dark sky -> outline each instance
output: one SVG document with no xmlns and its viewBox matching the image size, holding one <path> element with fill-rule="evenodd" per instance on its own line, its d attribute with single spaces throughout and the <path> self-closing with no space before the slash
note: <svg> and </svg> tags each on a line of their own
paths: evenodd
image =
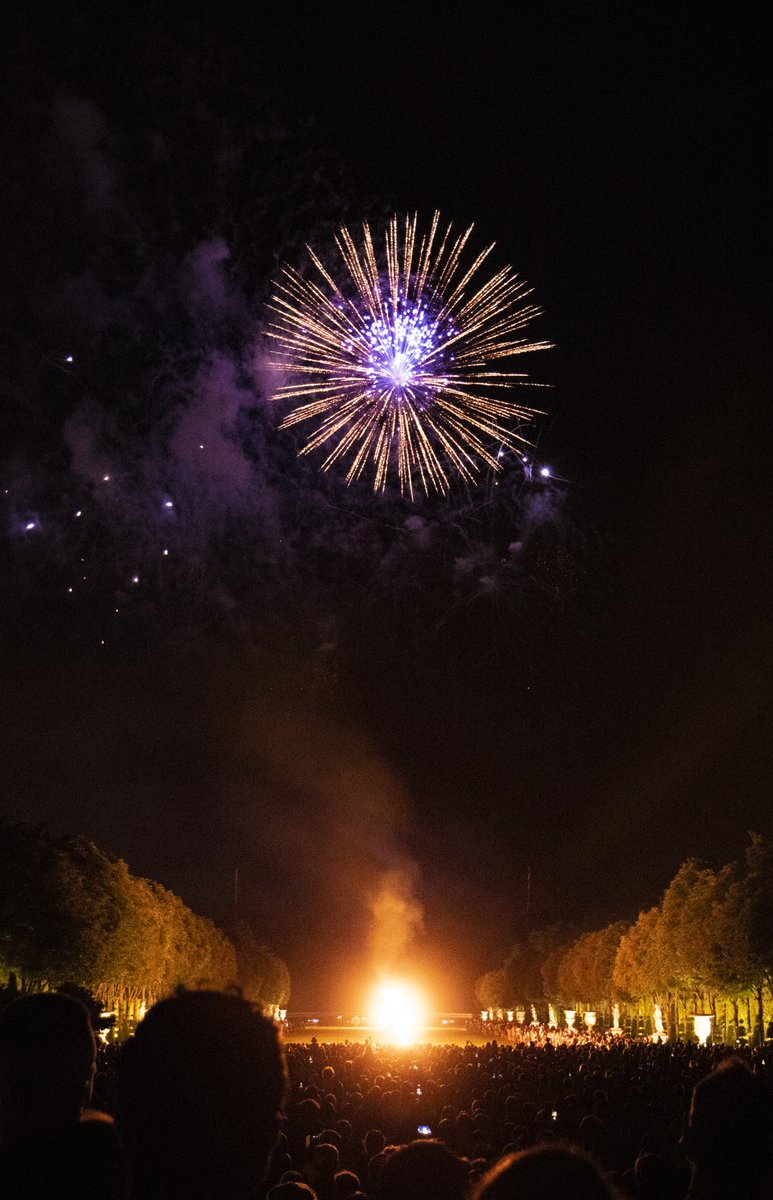
<svg viewBox="0 0 773 1200">
<path fill-rule="evenodd" d="M 531 925 L 562 919 L 587 928 L 651 905 L 686 856 L 722 863 L 741 854 L 748 829 L 773 833 L 770 792 L 768 450 L 763 432 L 770 359 L 763 254 L 761 62 L 756 30 L 618 4 L 579 9 L 546 3 L 471 7 L 458 19 L 448 7 L 276 5 L 142 18 L 134 8 L 87 5 L 42 31 L 24 14 L 10 22 L 4 216 L 6 271 L 3 444 L 4 806 L 8 815 L 85 833 L 216 920 L 229 919 L 234 865 L 240 868 L 242 910 L 291 966 L 295 1006 L 357 1005 L 372 953 L 372 897 L 386 879 L 414 936 L 404 960 L 430 982 L 438 1007 L 469 1007 L 475 974 L 498 964 L 523 927 L 527 870 L 531 871 Z M 471 221 L 530 282 L 543 312 L 538 332 L 557 347 L 529 363 L 534 378 L 552 384 L 536 448 L 557 482 L 529 490 L 510 478 L 507 504 L 486 479 L 473 495 L 415 505 L 321 476 L 277 430 L 261 370 L 259 326 L 275 265 L 362 215 L 438 208 L 457 223 Z M 523 566 L 503 566 L 503 548 L 514 531 L 524 542 Z M 204 471 L 193 453 L 206 433 L 219 457 Z"/>
</svg>

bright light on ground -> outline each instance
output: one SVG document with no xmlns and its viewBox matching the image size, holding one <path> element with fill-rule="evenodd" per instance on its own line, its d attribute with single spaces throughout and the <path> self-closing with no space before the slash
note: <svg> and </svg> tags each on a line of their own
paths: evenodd
<svg viewBox="0 0 773 1200">
<path fill-rule="evenodd" d="M 389 982 L 376 991 L 371 1009 L 373 1026 L 383 1034 L 384 1040 L 400 1045 L 408 1045 L 417 1041 L 425 1019 L 424 1005 L 417 991 L 407 984 Z"/>
</svg>

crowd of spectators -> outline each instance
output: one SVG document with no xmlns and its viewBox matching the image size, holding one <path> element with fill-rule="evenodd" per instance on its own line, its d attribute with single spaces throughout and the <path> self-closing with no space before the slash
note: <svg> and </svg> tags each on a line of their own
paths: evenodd
<svg viewBox="0 0 773 1200">
<path fill-rule="evenodd" d="M 644 1042 L 592 1033 L 554 1035 L 534 1028 L 514 1042 L 398 1048 L 359 1043 L 280 1042 L 276 1026 L 236 995 L 189 991 L 155 1005 L 120 1052 L 109 1046 L 97 1056 L 86 1009 L 71 997 L 44 994 L 23 996 L 0 1013 L 0 1196 L 29 1200 L 309 1200 L 596 1200 L 756 1200 L 773 1196 L 773 1120 L 771 1050 Z"/>
</svg>

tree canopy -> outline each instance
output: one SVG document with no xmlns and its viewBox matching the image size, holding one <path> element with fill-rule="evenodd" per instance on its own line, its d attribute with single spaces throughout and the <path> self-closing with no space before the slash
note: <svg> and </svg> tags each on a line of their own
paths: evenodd
<svg viewBox="0 0 773 1200">
<path fill-rule="evenodd" d="M 531 1003 L 610 1011 L 613 1004 L 691 1005 L 696 1011 L 715 1008 L 718 998 L 735 1004 L 752 993 L 756 998 L 759 1027 L 764 1026 L 764 995 L 773 993 L 773 843 L 753 833 L 743 860 L 714 869 L 691 858 L 681 864 L 657 905 L 642 911 L 633 923 L 622 921 L 572 936 L 557 929 L 533 932 L 512 948 L 502 967 L 485 972 L 475 983 L 475 995 L 486 1008 L 509 1009 Z"/>
<path fill-rule="evenodd" d="M 178 896 L 155 881 L 133 876 L 124 861 L 111 858 L 91 842 L 78 836 L 52 837 L 42 826 L 3 823 L 0 827 L 0 961 L 7 973 L 13 971 L 27 988 L 55 987 L 67 982 L 85 987 L 111 1004 L 121 997 L 152 1003 L 178 986 L 222 988 L 239 985 L 245 996 L 267 1007 L 286 1005 L 291 987 L 286 964 L 268 949 L 243 922 L 234 932 L 233 940 L 208 919 L 192 912 Z"/>
</svg>

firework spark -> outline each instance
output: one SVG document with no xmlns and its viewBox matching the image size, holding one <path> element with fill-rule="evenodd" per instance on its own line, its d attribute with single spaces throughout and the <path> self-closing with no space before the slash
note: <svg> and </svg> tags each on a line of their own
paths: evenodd
<svg viewBox="0 0 773 1200">
<path fill-rule="evenodd" d="M 401 492 L 414 496 L 414 480 L 419 479 L 425 493 L 449 491 L 449 470 L 470 482 L 483 465 L 497 471 L 500 466 L 492 446 L 516 449 L 529 443 L 517 429 L 538 411 L 515 402 L 508 393 L 527 382 L 525 374 L 496 368 L 500 360 L 549 347 L 549 342 L 529 340 L 524 331 L 540 310 L 526 301 L 531 290 L 506 266 L 480 284 L 478 273 L 494 246 L 488 246 L 465 267 L 464 254 L 473 226 L 460 235 L 440 226 L 440 214 L 436 212 L 427 233 L 419 233 L 417 216 L 393 217 L 386 228 L 382 255 L 378 256 L 368 224 L 364 224 L 359 247 L 345 226 L 336 239 L 344 269 L 339 282 L 309 247 L 318 276 L 312 280 L 286 266 L 269 305 L 274 315 L 268 330 L 276 345 L 274 360 L 289 380 L 275 391 L 275 399 L 301 401 L 281 422 L 283 428 L 315 419 L 316 426 L 300 453 L 329 448 L 322 469 L 348 458 L 347 483 L 359 478 L 370 461 L 375 469 L 374 490 L 384 490 L 391 471 L 397 471 Z"/>
</svg>

